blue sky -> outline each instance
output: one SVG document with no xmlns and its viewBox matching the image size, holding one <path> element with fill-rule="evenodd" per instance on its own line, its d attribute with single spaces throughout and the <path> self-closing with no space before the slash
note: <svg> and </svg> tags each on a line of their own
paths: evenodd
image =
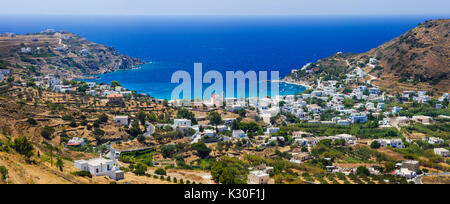
<svg viewBox="0 0 450 204">
<path fill-rule="evenodd" d="M 41 14 L 58 15 L 62 14 L 79 15 L 359 15 L 363 14 L 368 15 L 411 15 L 434 14 L 450 14 L 450 0 L 12 0 L 8 1 L 4 0 L 0 9 L 0 14 Z"/>
</svg>

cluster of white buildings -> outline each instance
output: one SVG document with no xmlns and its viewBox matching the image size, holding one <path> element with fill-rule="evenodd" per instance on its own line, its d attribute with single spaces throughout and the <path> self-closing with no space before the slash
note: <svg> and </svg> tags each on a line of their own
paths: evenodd
<svg viewBox="0 0 450 204">
<path fill-rule="evenodd" d="M 3 82 L 5 80 L 6 76 L 12 75 L 11 74 L 11 70 L 7 69 L 0 69 L 0 82 Z"/>
<path fill-rule="evenodd" d="M 384 147 L 401 148 L 405 148 L 405 146 L 402 140 L 402 139 L 397 138 L 393 138 L 391 139 L 375 139 L 372 141 L 376 141 L 381 145 L 379 146 Z"/>
<path fill-rule="evenodd" d="M 357 139 L 355 136 L 347 134 L 341 134 L 339 135 L 332 136 L 312 137 L 305 137 L 293 136 L 293 140 L 294 139 L 296 144 L 300 146 L 312 147 L 314 146 L 322 140 L 330 140 L 334 142 L 336 140 L 343 140 L 345 143 L 345 145 L 351 145 L 356 144 Z"/>
</svg>

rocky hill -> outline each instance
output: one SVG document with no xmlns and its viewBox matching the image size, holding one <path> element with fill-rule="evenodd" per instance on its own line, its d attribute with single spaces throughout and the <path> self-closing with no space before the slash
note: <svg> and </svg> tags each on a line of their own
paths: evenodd
<svg viewBox="0 0 450 204">
<path fill-rule="evenodd" d="M 4 67 L 8 65 L 10 69 L 15 69 L 19 73 L 25 74 L 29 76 L 43 74 L 56 74 L 65 77 L 76 77 L 81 75 L 105 73 L 115 71 L 119 69 L 130 69 L 137 65 L 144 64 L 141 60 L 137 59 L 118 53 L 114 48 L 91 42 L 81 37 L 71 33 L 63 32 L 45 32 L 36 34 L 18 35 L 13 37 L 9 36 L 0 37 L 0 58 Z"/>
<path fill-rule="evenodd" d="M 369 74 L 365 80 L 370 80 L 375 84 L 395 91 L 424 89 L 439 92 L 449 92 L 450 82 L 449 78 L 450 72 L 450 24 L 450 19 L 444 19 L 442 20 L 433 20 L 422 23 L 413 29 L 398 37 L 384 44 L 365 53 L 359 54 L 339 54 L 323 59 L 311 64 L 307 69 L 311 71 L 301 70 L 290 74 L 287 79 L 310 81 L 319 77 L 331 79 L 343 78 L 347 74 L 359 68 Z M 369 64 L 371 59 L 376 59 L 377 63 Z"/>
</svg>

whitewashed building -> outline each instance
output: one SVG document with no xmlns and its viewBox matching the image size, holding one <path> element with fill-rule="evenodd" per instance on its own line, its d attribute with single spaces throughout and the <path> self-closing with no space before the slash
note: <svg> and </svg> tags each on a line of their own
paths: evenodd
<svg viewBox="0 0 450 204">
<path fill-rule="evenodd" d="M 124 172 L 120 170 L 119 171 L 119 167 L 115 165 L 113 160 L 106 159 L 101 157 L 89 160 L 76 160 L 74 163 L 74 167 L 82 171 L 86 171 L 91 173 L 92 175 L 99 176 L 109 176 L 111 179 L 118 180 L 124 179 Z"/>
<path fill-rule="evenodd" d="M 267 173 L 263 171 L 259 170 L 254 170 L 256 171 L 252 171 L 249 173 L 247 183 L 250 184 L 268 184 L 270 180 L 270 175 Z"/>
<path fill-rule="evenodd" d="M 191 120 L 185 119 L 174 119 L 174 123 L 173 128 L 175 129 L 180 126 L 191 127 Z"/>
<path fill-rule="evenodd" d="M 233 134 L 232 132 L 233 138 L 244 138 L 245 136 L 245 132 L 241 130 L 233 130 Z"/>
<path fill-rule="evenodd" d="M 129 116 L 114 116 L 114 121 L 115 121 L 117 125 L 125 126 L 129 125 Z"/>
<path fill-rule="evenodd" d="M 442 148 L 434 148 L 434 153 L 437 155 L 444 157 L 450 157 L 450 155 L 449 150 Z"/>
</svg>

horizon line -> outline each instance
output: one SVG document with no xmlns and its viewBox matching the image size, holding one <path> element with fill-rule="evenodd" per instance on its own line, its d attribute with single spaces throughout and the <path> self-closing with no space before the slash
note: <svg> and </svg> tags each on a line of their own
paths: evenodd
<svg viewBox="0 0 450 204">
<path fill-rule="evenodd" d="M 380 17 L 425 17 L 436 16 L 450 18 L 450 13 L 433 14 L 429 13 L 415 14 L 402 13 L 384 14 L 370 14 L 364 13 L 360 14 L 356 13 L 348 14 L 86 14 L 64 13 L 59 14 L 57 13 L 46 13 L 48 14 L 40 13 L 4 13 L 0 15 L 1 16 L 15 16 L 19 15 L 32 16 L 85 16 L 102 16 L 109 17 L 107 16 L 116 17 L 351 17 L 355 16 Z"/>
</svg>

